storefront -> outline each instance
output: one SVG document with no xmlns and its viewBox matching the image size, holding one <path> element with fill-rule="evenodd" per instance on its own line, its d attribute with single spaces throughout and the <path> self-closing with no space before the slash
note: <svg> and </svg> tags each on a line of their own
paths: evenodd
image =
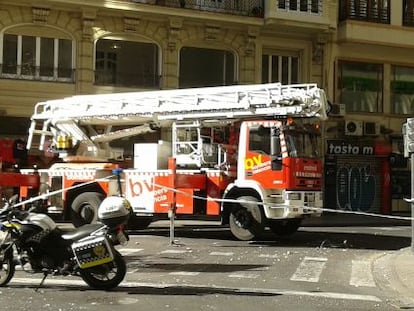
<svg viewBox="0 0 414 311">
<path fill-rule="evenodd" d="M 391 197 L 390 174 L 390 149 L 387 145 L 376 143 L 374 140 L 338 139 L 336 140 L 327 140 L 327 150 L 325 158 L 325 208 L 337 209 L 372 213 L 391 214 Z"/>
</svg>

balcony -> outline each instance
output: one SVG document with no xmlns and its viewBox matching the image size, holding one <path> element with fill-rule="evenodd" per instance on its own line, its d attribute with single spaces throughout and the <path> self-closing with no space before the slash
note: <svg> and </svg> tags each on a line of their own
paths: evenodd
<svg viewBox="0 0 414 311">
<path fill-rule="evenodd" d="M 391 47 L 412 47 L 412 29 L 403 26 L 414 26 L 413 1 L 406 0 L 402 1 L 378 0 L 341 0 L 339 3 L 339 12 L 338 41 L 345 43 L 361 43 L 365 46 L 368 44 L 372 44 Z"/>
<path fill-rule="evenodd" d="M 336 5 L 324 0 L 265 0 L 265 20 L 267 25 L 272 25 L 280 31 L 291 31 L 316 35 L 327 32 L 331 29 L 336 28 L 336 16 L 335 11 Z"/>
<path fill-rule="evenodd" d="M 226 14 L 246 16 L 263 18 L 264 8 L 264 0 L 127 0 L 130 2 L 177 8 L 181 8 L 185 9 L 209 12 L 223 13 Z"/>
<path fill-rule="evenodd" d="M 390 24 L 390 0 L 341 0 L 339 10 L 339 21 L 354 20 L 386 24 Z"/>
</svg>

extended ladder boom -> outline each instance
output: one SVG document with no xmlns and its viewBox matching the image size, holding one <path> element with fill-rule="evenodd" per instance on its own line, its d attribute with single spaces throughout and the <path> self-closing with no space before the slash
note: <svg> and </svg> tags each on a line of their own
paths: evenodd
<svg viewBox="0 0 414 311">
<path fill-rule="evenodd" d="M 267 116 L 284 116 L 289 115 L 303 117 L 317 116 L 322 118 L 326 118 L 326 100 L 324 92 L 314 84 L 281 85 L 280 83 L 269 84 L 247 85 L 199 88 L 138 92 L 91 95 L 78 95 L 58 100 L 54 100 L 38 103 L 32 116 L 32 120 L 49 120 L 52 124 L 60 120 L 75 119 L 92 124 L 98 124 L 106 122 L 115 124 L 129 122 L 137 123 L 150 121 L 157 123 L 166 120 L 172 121 L 190 119 L 221 118 L 239 118 Z"/>
<path fill-rule="evenodd" d="M 151 128 L 169 125 L 174 122 L 187 121 L 236 120 L 253 118 L 285 116 L 326 118 L 327 102 L 324 91 L 318 88 L 316 84 L 305 84 L 283 85 L 279 83 L 263 84 L 228 86 L 137 92 L 90 95 L 78 95 L 58 100 L 52 100 L 38 103 L 35 108 L 29 133 L 27 148 L 30 150 L 34 134 L 40 136 L 39 147 L 41 151 L 47 137 L 56 137 L 56 132 L 61 131 L 78 142 L 83 142 L 88 149 L 95 148 L 100 150 L 109 149 L 108 142 L 112 140 L 151 131 Z M 104 133 L 94 133 L 93 124 L 106 127 Z M 134 127 L 112 130 L 112 125 L 130 125 Z M 82 127 L 89 127 L 87 135 Z"/>
</svg>

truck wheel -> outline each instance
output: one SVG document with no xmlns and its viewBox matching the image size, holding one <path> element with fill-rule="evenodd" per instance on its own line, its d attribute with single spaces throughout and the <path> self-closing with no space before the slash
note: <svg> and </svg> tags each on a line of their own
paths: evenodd
<svg viewBox="0 0 414 311">
<path fill-rule="evenodd" d="M 263 226 L 264 216 L 262 210 L 258 204 L 259 200 L 255 197 L 251 196 L 242 196 L 237 198 L 238 201 L 245 201 L 239 203 L 234 207 L 230 213 L 229 221 L 230 229 L 233 235 L 238 239 L 244 241 L 252 240 L 258 235 L 263 232 L 264 227 Z"/>
<path fill-rule="evenodd" d="M 302 219 L 292 219 L 288 220 L 276 221 L 270 223 L 269 226 L 270 230 L 275 234 L 279 236 L 286 236 L 294 234 L 297 231 L 301 224 Z"/>
<path fill-rule="evenodd" d="M 71 207 L 72 215 L 71 219 L 74 226 L 77 227 L 87 224 L 91 223 L 96 222 L 98 214 L 98 209 L 104 198 L 103 194 L 96 192 L 86 192 L 78 195 L 72 203 Z"/>
</svg>

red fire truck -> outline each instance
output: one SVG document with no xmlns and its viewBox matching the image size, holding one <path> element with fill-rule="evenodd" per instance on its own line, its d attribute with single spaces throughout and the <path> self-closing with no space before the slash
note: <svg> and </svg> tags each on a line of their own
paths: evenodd
<svg viewBox="0 0 414 311">
<path fill-rule="evenodd" d="M 132 205 L 135 216 L 130 226 L 145 227 L 153 220 L 174 210 L 176 217 L 193 215 L 221 219 L 223 224 L 228 224 L 233 235 L 240 240 L 253 240 L 266 226 L 279 235 L 295 233 L 304 217 L 320 216 L 322 204 L 322 166 L 320 156 L 320 122 L 326 118 L 327 102 L 324 91 L 315 84 L 284 85 L 274 83 L 268 84 L 244 85 L 77 96 L 38 103 L 33 114 L 27 145 L 30 152 L 45 152 L 45 146 L 59 155 L 61 161 L 46 169 L 39 169 L 44 195 L 62 189 L 59 193 L 49 197 L 47 209 L 50 214 L 54 213 L 78 226 L 96 220 L 96 209 L 104 197 L 117 191 L 116 179 L 111 177 L 114 167 L 122 167 L 122 192 Z M 129 159 L 125 151 L 129 148 Z"/>
</svg>

